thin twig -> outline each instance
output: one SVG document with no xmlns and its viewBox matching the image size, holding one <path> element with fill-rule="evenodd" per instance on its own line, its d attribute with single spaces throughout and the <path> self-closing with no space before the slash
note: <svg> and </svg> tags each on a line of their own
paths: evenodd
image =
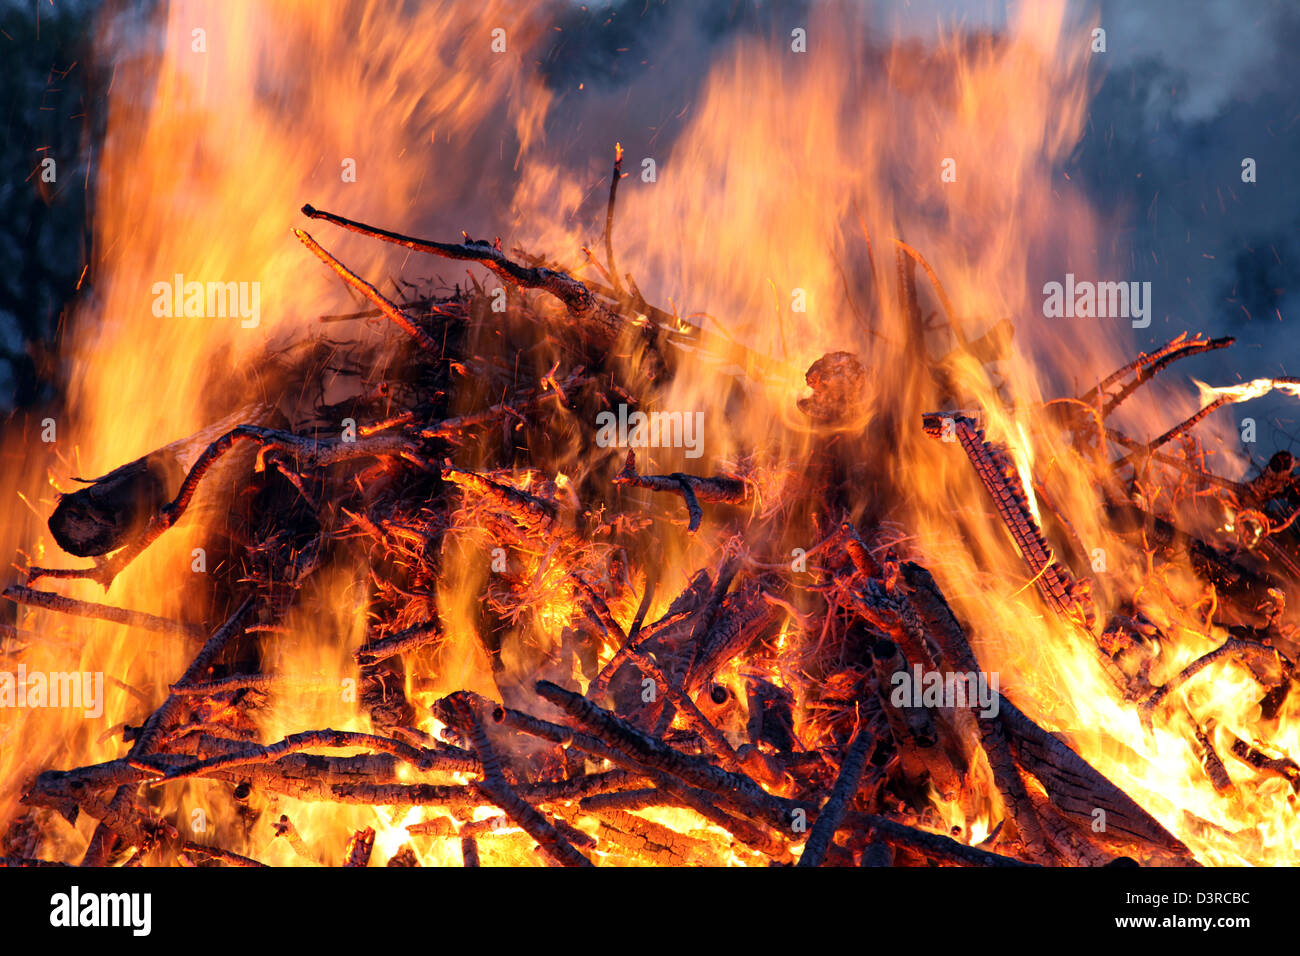
<svg viewBox="0 0 1300 956">
<path fill-rule="evenodd" d="M 51 592 L 42 591 L 19 585 L 4 588 L 3 596 L 17 603 L 39 607 L 47 610 L 116 623 L 162 633 L 173 633 L 200 639 L 207 634 L 204 628 L 156 616 L 148 613 L 126 609 L 75 599 Z"/>
<path fill-rule="evenodd" d="M 441 639 L 443 635 L 438 622 L 435 619 L 418 623 L 381 639 L 368 642 L 357 649 L 354 653 L 355 660 L 361 665 L 372 665 L 395 655 L 409 652 Z"/>
<path fill-rule="evenodd" d="M 594 296 L 584 284 L 565 273 L 545 268 L 534 268 L 522 266 L 506 257 L 497 245 L 479 241 L 468 241 L 462 244 L 429 241 L 374 227 L 307 205 L 302 206 L 302 211 L 308 218 L 321 219 L 359 234 L 370 236 L 414 250 L 456 260 L 476 262 L 488 268 L 505 281 L 528 288 L 538 288 L 548 292 L 563 302 L 570 312 L 585 315 L 597 307 Z"/>
<path fill-rule="evenodd" d="M 613 249 L 612 232 L 614 224 L 617 187 L 622 176 L 623 150 L 620 143 L 615 144 L 615 160 L 611 179 L 604 236 L 608 271 L 612 284 L 616 293 L 621 299 L 623 290 L 618 278 Z"/>
<path fill-rule="evenodd" d="M 439 351 L 438 344 L 416 325 L 413 319 L 370 284 L 345 266 L 303 230 L 295 228 L 292 233 L 315 255 L 328 266 L 347 284 L 375 304 L 385 316 L 414 338 L 423 349 L 432 352 Z"/>
<path fill-rule="evenodd" d="M 1274 648 L 1267 645 L 1230 636 L 1223 644 L 1189 663 L 1179 672 L 1153 691 L 1151 695 L 1141 703 L 1139 710 L 1144 723 L 1149 724 L 1155 709 L 1172 693 L 1209 665 L 1226 657 L 1238 654 L 1247 655 L 1261 655 L 1270 663 L 1277 663 L 1280 653 Z"/>
</svg>

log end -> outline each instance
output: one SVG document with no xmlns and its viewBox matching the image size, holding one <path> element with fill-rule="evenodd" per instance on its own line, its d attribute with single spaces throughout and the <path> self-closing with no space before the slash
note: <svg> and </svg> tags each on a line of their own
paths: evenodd
<svg viewBox="0 0 1300 956">
<path fill-rule="evenodd" d="M 62 495 L 47 524 L 55 540 L 64 551 L 79 557 L 103 555 L 124 545 L 169 499 L 170 470 L 158 453 L 133 461 L 96 480 L 85 488 Z"/>
</svg>

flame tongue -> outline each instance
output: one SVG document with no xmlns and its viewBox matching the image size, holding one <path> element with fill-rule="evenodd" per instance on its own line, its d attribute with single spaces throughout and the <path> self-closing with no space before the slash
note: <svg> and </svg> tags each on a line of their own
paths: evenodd
<svg viewBox="0 0 1300 956">
<path fill-rule="evenodd" d="M 1261 378 L 1235 386 L 1211 386 L 1198 380 L 1194 380 L 1199 392 L 1202 405 L 1207 405 L 1212 402 L 1225 400 L 1232 403 L 1240 403 L 1263 397 L 1273 391 L 1280 391 L 1293 397 L 1300 398 L 1300 379 L 1284 378 Z"/>
</svg>

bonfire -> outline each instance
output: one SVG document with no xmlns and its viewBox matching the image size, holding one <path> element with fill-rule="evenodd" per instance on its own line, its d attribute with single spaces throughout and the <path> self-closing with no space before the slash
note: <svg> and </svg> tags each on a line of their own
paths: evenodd
<svg viewBox="0 0 1300 956">
<path fill-rule="evenodd" d="M 1051 225 L 1049 164 L 1077 126 L 1082 64 L 1040 14 L 1006 38 L 946 48 L 921 64 L 890 60 L 890 87 L 934 109 L 971 97 L 948 142 L 990 150 L 1022 171 L 1013 199 L 956 184 L 944 230 L 904 217 L 909 201 L 827 178 L 809 187 L 809 219 L 785 222 L 781 205 L 740 224 L 695 218 L 692 228 L 726 233 L 690 276 L 734 291 L 746 247 L 800 243 L 807 283 L 750 282 L 745 314 L 706 313 L 633 271 L 664 277 L 644 164 L 615 144 L 588 241 L 567 245 L 543 222 L 520 224 L 530 244 L 469 235 L 422 238 L 398 215 L 374 222 L 339 190 L 319 209 L 309 186 L 277 179 L 273 219 L 294 225 L 249 241 L 272 254 L 284 289 L 328 277 L 356 306 L 278 326 L 308 331 L 226 349 L 212 332 L 164 375 L 203 378 L 209 363 L 229 362 L 219 388 L 196 397 L 185 428 L 118 440 L 86 412 L 95 472 L 70 454 L 46 464 L 58 491 L 36 506 L 50 538 L 26 545 L 3 595 L 21 609 L 0 650 L 15 738 L 41 742 L 0 760 L 14 799 L 0 805 L 0 857 L 14 865 L 618 865 L 979 866 L 1260 863 L 1287 857 L 1300 775 L 1292 595 L 1300 582 L 1300 486 L 1288 452 L 1244 476 L 1213 412 L 1295 384 L 1283 379 L 1179 391 L 1161 372 L 1232 343 L 1191 333 L 1124 356 L 1109 332 L 1069 347 L 1081 326 L 1006 312 L 1037 301 L 1018 272 L 1031 242 Z M 751 94 L 851 89 L 853 80 L 825 72 L 749 75 L 742 59 L 710 89 L 694 143 L 746 151 L 781 139 L 766 106 L 725 134 L 710 125 Z M 219 313 L 221 335 L 251 334 L 278 299 L 168 267 L 156 296 L 169 324 Z M 1053 106 L 1018 101 L 1017 127 L 1036 122 L 1054 136 L 1015 138 L 997 118 L 1007 98 L 1046 89 Z M 868 120 L 824 147 L 847 156 L 879 130 Z M 375 250 L 400 250 L 403 279 L 384 277 Z M 685 178 L 692 202 L 711 196 L 704 168 Z M 199 227 L 195 248 L 242 239 Z M 830 109 L 804 121 L 816 133 L 837 122 Z M 78 359 L 94 369 L 114 355 L 89 351 Z M 1068 364 L 1076 389 L 1046 366 Z M 818 235 L 833 218 L 854 230 Z M 115 409 L 110 385 L 93 397 Z"/>
</svg>

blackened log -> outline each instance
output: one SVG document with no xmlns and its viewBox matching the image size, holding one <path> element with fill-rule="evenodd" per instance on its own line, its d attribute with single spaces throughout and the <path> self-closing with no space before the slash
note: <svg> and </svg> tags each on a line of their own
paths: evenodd
<svg viewBox="0 0 1300 956">
<path fill-rule="evenodd" d="M 963 629 L 930 573 L 919 565 L 907 561 L 899 567 L 912 592 L 911 601 L 941 649 L 946 664 L 950 669 L 979 674 L 980 668 Z M 1043 837 L 1041 827 L 1029 798 L 1001 724 L 995 719 L 984 718 L 977 721 L 977 730 L 997 786 L 1030 852 L 1039 856 L 1043 851 Z"/>
<path fill-rule="evenodd" d="M 793 697 L 789 691 L 760 678 L 752 676 L 746 682 L 749 713 L 747 730 L 751 744 L 756 748 L 762 742 L 768 743 L 782 753 L 793 752 L 796 743 L 793 713 Z"/>
<path fill-rule="evenodd" d="M 1272 757 L 1252 746 L 1243 740 L 1234 736 L 1230 747 L 1232 754 L 1256 770 L 1280 776 L 1288 782 L 1294 791 L 1300 793 L 1300 764 L 1286 757 Z"/>
<path fill-rule="evenodd" d="M 369 826 L 353 833 L 345 850 L 343 866 L 347 868 L 363 868 L 368 866 L 376 835 L 374 829 Z"/>
<path fill-rule="evenodd" d="M 1213 720 L 1204 727 L 1198 723 L 1195 724 L 1195 736 L 1202 766 L 1217 793 L 1222 795 L 1230 793 L 1233 789 L 1233 784 L 1226 768 L 1216 749 L 1212 738 L 1213 730 Z"/>
<path fill-rule="evenodd" d="M 374 727 L 381 732 L 390 733 L 396 728 L 408 726 L 414 722 L 415 712 L 405 694 L 406 671 L 400 658 L 387 658 L 375 664 L 361 667 L 358 689 L 358 704 L 368 712 Z"/>
<path fill-rule="evenodd" d="M 1033 864 L 960 843 L 944 835 L 927 832 L 887 818 L 870 814 L 851 812 L 845 817 L 845 825 L 865 832 L 873 840 L 880 840 L 888 843 L 897 849 L 904 848 L 917 851 L 923 856 L 948 865 L 992 867 L 1025 867 Z"/>
<path fill-rule="evenodd" d="M 1010 742 L 1017 763 L 1042 784 L 1053 804 L 1067 816 L 1091 827 L 1098 809 L 1105 812 L 1105 835 L 1123 841 L 1151 844 L 1184 857 L 1188 863 L 1194 862 L 1189 850 L 1122 790 L 1094 768 L 1059 739 L 1041 728 L 1004 697 L 1000 697 L 998 718 Z"/>
<path fill-rule="evenodd" d="M 604 810 L 599 814 L 600 824 L 599 836 L 601 841 L 611 843 L 629 855 L 660 866 L 719 865 L 713 844 L 678 832 L 670 828 L 622 810 Z"/>
<path fill-rule="evenodd" d="M 171 454 L 164 450 L 149 454 L 90 481 L 87 487 L 62 495 L 47 524 L 55 540 L 64 551 L 79 557 L 98 556 L 116 549 L 141 532 L 151 516 L 172 498 L 171 489 L 178 486 L 185 472 Z"/>
<path fill-rule="evenodd" d="M 87 557 L 105 554 L 123 545 L 143 531 L 150 518 L 172 499 L 188 471 L 211 441 L 239 422 L 264 423 L 272 413 L 268 407 L 257 405 L 242 409 L 215 425 L 158 449 L 87 482 L 87 487 L 62 495 L 48 522 L 53 537 L 63 550 L 78 557 Z"/>
<path fill-rule="evenodd" d="M 393 656 L 410 652 L 427 644 L 441 640 L 443 635 L 438 620 L 423 621 L 382 638 L 368 641 L 354 651 L 354 658 L 359 664 L 366 665 L 374 664 Z"/>
<path fill-rule="evenodd" d="M 875 742 L 874 738 L 864 725 L 860 725 L 841 765 L 840 771 L 830 795 L 820 810 L 798 863 L 802 867 L 820 866 L 846 809 L 856 793 L 865 767 L 868 754 Z"/>
<path fill-rule="evenodd" d="M 463 865 L 467 868 L 477 868 L 481 866 L 479 852 L 477 842 L 475 837 L 471 835 L 461 836 L 460 842 L 462 854 Z"/>
<path fill-rule="evenodd" d="M 410 845 L 406 845 L 401 848 L 389 859 L 385 865 L 387 867 L 410 868 L 416 868 L 421 866 L 414 850 Z"/>
<path fill-rule="evenodd" d="M 805 373 L 805 381 L 812 392 L 811 396 L 801 397 L 796 402 L 798 408 L 818 425 L 832 425 L 857 419 L 863 412 L 864 396 L 870 393 L 870 380 L 866 369 L 854 354 L 845 350 L 825 354 L 811 365 Z"/>
</svg>

